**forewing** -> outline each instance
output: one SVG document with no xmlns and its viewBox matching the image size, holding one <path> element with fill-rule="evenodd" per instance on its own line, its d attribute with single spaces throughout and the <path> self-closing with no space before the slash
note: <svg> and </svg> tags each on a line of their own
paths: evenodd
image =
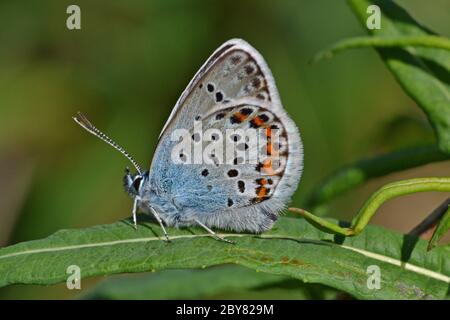
<svg viewBox="0 0 450 320">
<path fill-rule="evenodd" d="M 261 55 L 245 41 L 240 39 L 233 39 L 226 42 L 214 52 L 196 74 L 178 100 L 160 135 L 161 140 L 175 128 L 190 128 L 195 118 L 210 111 L 216 104 L 232 102 L 241 98 L 256 98 L 262 101 L 269 101 L 272 108 L 279 109 L 281 105 L 277 89 L 270 71 Z"/>
</svg>

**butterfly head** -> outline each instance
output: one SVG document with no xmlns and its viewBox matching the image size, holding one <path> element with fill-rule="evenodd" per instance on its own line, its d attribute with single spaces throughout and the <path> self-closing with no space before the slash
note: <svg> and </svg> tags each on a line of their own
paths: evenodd
<svg viewBox="0 0 450 320">
<path fill-rule="evenodd" d="M 138 173 L 134 174 L 131 174 L 128 168 L 126 168 L 125 173 L 125 175 L 123 179 L 125 191 L 133 198 L 140 195 L 142 190 L 142 187 L 144 184 L 148 179 L 148 172 L 146 172 L 142 174 Z"/>
</svg>

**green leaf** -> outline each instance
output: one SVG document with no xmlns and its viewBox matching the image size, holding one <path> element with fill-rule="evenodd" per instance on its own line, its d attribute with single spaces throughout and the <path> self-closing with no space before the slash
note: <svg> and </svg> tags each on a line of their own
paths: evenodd
<svg viewBox="0 0 450 320">
<path fill-rule="evenodd" d="M 332 58 L 336 54 L 342 51 L 350 49 L 372 47 L 381 48 L 404 47 L 410 46 L 419 47 L 437 48 L 440 49 L 450 50 L 450 41 L 446 38 L 438 36 L 405 36 L 401 37 L 358 37 L 341 40 L 327 49 L 319 52 L 313 57 L 312 62 L 314 63 L 324 59 Z"/>
<path fill-rule="evenodd" d="M 375 48 L 392 73 L 406 92 L 425 112 L 437 136 L 440 150 L 450 155 L 450 51 L 443 49 L 420 47 L 407 47 L 405 48 Z M 392 1 L 349 0 L 350 5 L 365 29 L 368 16 L 367 11 L 368 6 L 374 4 L 379 6 L 381 10 L 381 28 L 367 31 L 375 37 L 414 37 L 431 36 L 435 34 L 419 24 L 402 8 Z"/>
<path fill-rule="evenodd" d="M 321 293 L 326 293 L 325 297 L 331 297 L 330 293 L 337 293 L 325 287 L 318 288 L 311 285 L 307 286 L 299 281 L 286 277 L 264 273 L 241 267 L 230 265 L 202 269 L 186 270 L 167 270 L 160 272 L 121 276 L 116 276 L 101 282 L 82 296 L 83 299 L 196 299 L 216 297 L 225 295 L 231 291 L 233 295 L 237 292 L 258 291 L 265 291 L 264 294 L 270 293 L 270 290 L 276 290 L 279 295 L 282 290 L 286 298 L 304 299 L 315 295 L 319 292 L 321 297 L 325 296 Z"/>
<path fill-rule="evenodd" d="M 236 264 L 262 272 L 292 277 L 307 282 L 324 284 L 349 293 L 357 298 L 366 299 L 378 298 L 389 299 L 437 299 L 446 297 L 450 280 L 450 247 L 439 247 L 426 254 L 426 241 L 405 237 L 397 233 L 375 226 L 368 226 L 359 236 L 344 239 L 320 232 L 302 219 L 280 218 L 272 230 L 261 235 L 224 233 L 220 235 L 236 241 L 233 245 L 214 240 L 197 228 L 180 230 L 169 228 L 172 243 L 161 240 L 161 229 L 153 223 L 142 222 L 136 232 L 128 220 L 79 230 L 62 230 L 44 239 L 20 243 L 0 250 L 0 286 L 15 284 L 51 284 L 67 281 L 66 269 L 71 265 L 80 266 L 82 278 L 116 273 L 157 271 L 176 268 L 199 268 L 222 264 Z M 369 289 L 367 285 L 367 267 L 377 265 L 381 271 L 381 290 Z"/>
<path fill-rule="evenodd" d="M 283 281 L 287 277 L 262 273 L 258 273 L 253 270 L 231 266 L 222 266 L 209 268 L 202 270 L 168 270 L 156 273 L 146 273 L 133 276 L 117 277 L 104 281 L 81 297 L 85 299 L 194 299 L 213 295 L 225 290 L 242 289 L 247 289 L 258 286 L 269 285 Z"/>
<path fill-rule="evenodd" d="M 429 242 L 428 246 L 428 250 L 430 250 L 434 248 L 437 244 L 440 239 L 445 235 L 450 228 L 450 207 L 448 207 L 448 208 L 439 222 Z"/>
</svg>

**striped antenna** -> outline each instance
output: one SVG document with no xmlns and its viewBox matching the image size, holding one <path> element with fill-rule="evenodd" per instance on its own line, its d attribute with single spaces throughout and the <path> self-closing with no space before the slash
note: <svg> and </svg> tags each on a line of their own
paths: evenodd
<svg viewBox="0 0 450 320">
<path fill-rule="evenodd" d="M 90 133 L 94 135 L 113 147 L 113 148 L 117 150 L 125 156 L 134 166 L 137 170 L 140 176 L 142 172 L 141 168 L 132 156 L 123 148 L 105 134 L 98 129 L 79 111 L 76 116 L 73 117 L 74 121 Z"/>
</svg>

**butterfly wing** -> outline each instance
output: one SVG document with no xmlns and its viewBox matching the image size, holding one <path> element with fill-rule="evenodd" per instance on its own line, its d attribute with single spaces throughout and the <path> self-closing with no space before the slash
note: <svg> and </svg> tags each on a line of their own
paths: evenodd
<svg viewBox="0 0 450 320">
<path fill-rule="evenodd" d="M 231 40 L 219 48 L 208 60 L 196 75 L 180 98 L 163 130 L 150 170 L 150 184 L 179 209 L 176 214 L 166 215 L 166 221 L 188 222 L 197 219 L 209 226 L 238 231 L 248 230 L 254 232 L 259 232 L 270 228 L 279 213 L 290 199 L 296 188 L 301 175 L 303 160 L 302 144 L 297 128 L 281 106 L 276 87 L 271 74 L 265 62 L 256 50 L 242 40 Z M 174 163 L 173 150 L 181 140 L 188 141 L 201 146 L 203 160 L 196 164 L 189 153 L 189 164 Z M 234 141 L 236 135 L 231 139 L 226 132 L 253 129 L 259 137 L 265 135 L 264 152 L 251 153 L 244 140 Z M 234 143 L 237 150 L 245 151 L 244 156 L 220 157 L 220 152 L 214 159 L 208 152 L 217 150 L 210 148 L 214 133 L 222 137 L 225 141 Z M 172 135 L 177 129 L 185 129 L 189 130 L 178 141 L 174 141 Z M 195 120 L 201 121 L 203 133 L 199 138 L 196 134 Z M 278 139 L 271 138 L 270 130 L 276 130 Z M 179 154 L 182 163 L 186 154 L 185 150 Z"/>
<path fill-rule="evenodd" d="M 269 68 L 259 52 L 242 39 L 233 39 L 226 42 L 213 53 L 199 70 L 181 95 L 177 102 L 160 134 L 161 139 L 170 128 L 183 127 L 188 127 L 196 117 L 209 111 L 218 103 L 227 103 L 245 97 L 255 97 L 261 100 L 271 102 L 274 109 L 282 108 L 277 89 Z"/>
</svg>

